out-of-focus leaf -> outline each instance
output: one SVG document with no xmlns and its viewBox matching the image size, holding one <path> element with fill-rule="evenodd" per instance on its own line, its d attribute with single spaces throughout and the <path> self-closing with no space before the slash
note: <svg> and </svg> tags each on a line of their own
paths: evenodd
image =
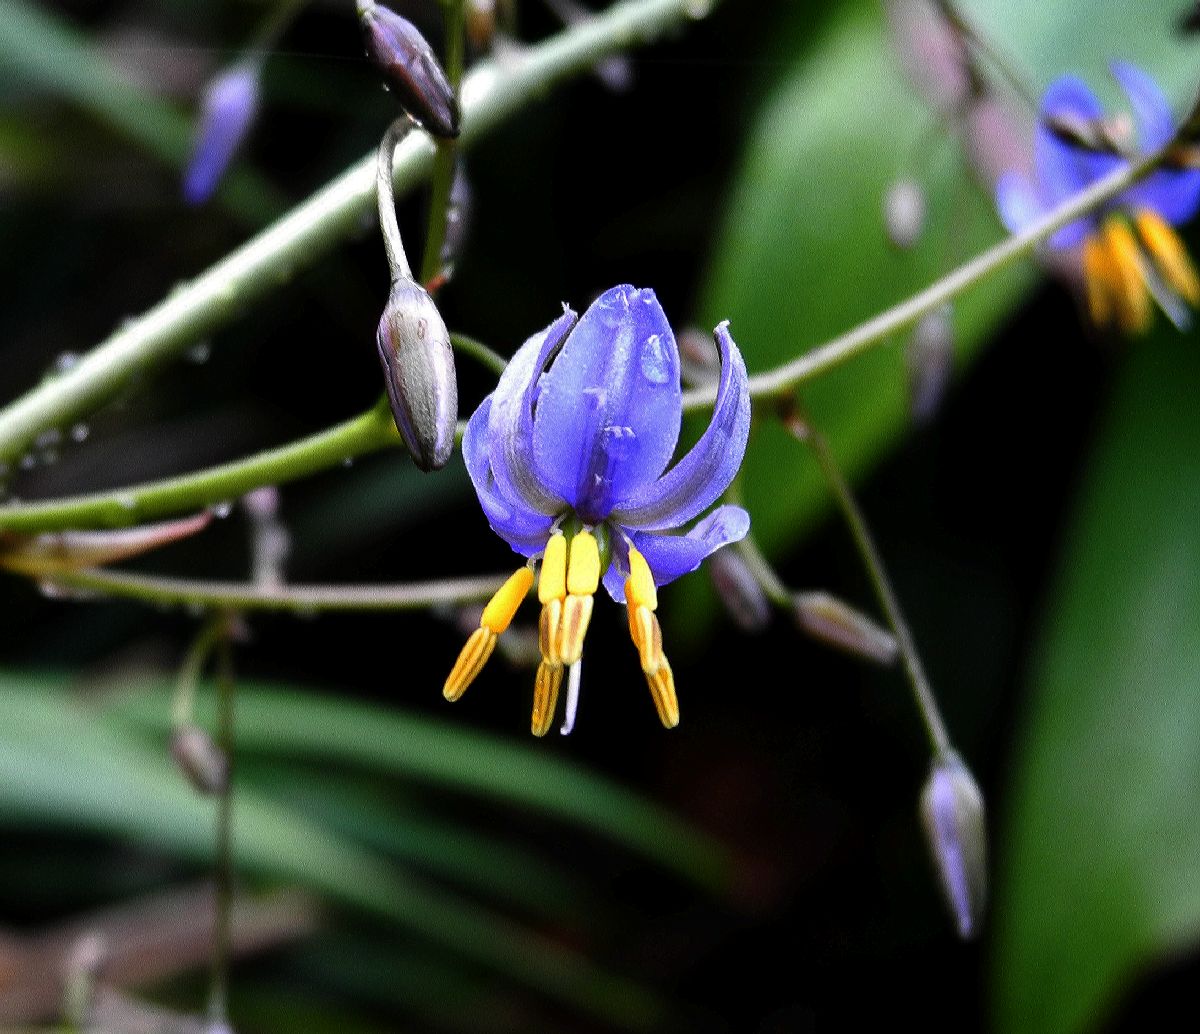
<svg viewBox="0 0 1200 1034">
<path fill-rule="evenodd" d="M 995 1009 L 998 1031 L 1066 1034 L 1095 1029 L 1140 973 L 1162 957 L 1200 942 L 1200 452 L 1200 409 L 1194 400 L 1200 372 L 1195 340 L 1166 335 L 1132 348 L 1113 399 L 1068 541 L 1059 584 L 1051 598 L 1015 763 L 1014 783 L 997 846 L 1002 865 L 995 902 Z"/>
<path fill-rule="evenodd" d="M 234 811 L 237 869 L 301 885 L 413 931 L 431 941 L 612 1024 L 641 1029 L 661 1018 L 665 1005 L 650 992 L 627 979 L 601 970 L 583 957 L 458 896 L 432 886 L 263 795 L 240 786 Z M 122 837 L 195 859 L 205 859 L 212 851 L 213 803 L 192 794 L 162 752 L 155 751 L 115 721 L 86 711 L 47 681 L 8 675 L 0 677 L 0 821 L 14 825 L 93 831 Z"/>
<path fill-rule="evenodd" d="M 752 372 L 772 367 L 858 324 L 949 271 L 948 262 L 965 259 L 1003 237 L 989 198 L 970 180 L 957 142 L 928 133 L 933 118 L 905 80 L 889 45 L 879 4 L 846 3 L 816 46 L 801 4 L 779 32 L 800 58 L 785 69 L 752 126 L 700 307 L 706 327 L 727 318 Z M 1080 71 L 1110 98 L 1106 60 L 1122 55 L 1145 64 L 1181 99 L 1196 90 L 1196 54 L 1171 35 L 1178 6 L 1169 2 L 1049 4 L 1028 0 L 996 5 L 974 1 L 962 7 L 993 31 L 997 46 L 1030 73 L 1036 90 L 1064 71 Z M 805 389 L 808 408 L 851 476 L 861 475 L 900 439 L 908 424 L 904 361 L 896 342 L 853 360 Z M 827 504 L 827 494 L 805 449 L 772 427 L 762 427 L 751 442 L 745 466 L 745 494 L 756 532 L 768 550 L 776 553 L 797 539 Z M 960 366 L 977 353 L 988 333 L 1034 281 L 1032 262 L 1020 262 L 965 293 L 955 307 L 954 336 Z M 929 199 L 930 221 L 921 246 L 900 253 L 886 240 L 880 206 L 889 185 L 901 174 L 918 175 Z M 712 600 L 705 581 L 692 579 L 697 609 Z M 672 620 L 673 640 L 691 627 L 699 635 L 702 621 Z"/>
<path fill-rule="evenodd" d="M 586 827 L 712 890 L 726 886 L 730 860 L 720 846 L 660 807 L 592 773 L 556 758 L 465 728 L 390 709 L 386 710 L 337 697 L 297 693 L 250 683 L 238 685 L 238 740 L 241 750 L 262 755 L 332 760 L 401 775 L 553 816 Z M 116 714 L 165 732 L 170 710 L 161 704 L 168 691 L 165 686 L 159 693 L 130 696 L 116 705 Z"/>
<path fill-rule="evenodd" d="M 22 0 L 7 0 L 0 8 L 0 70 L 78 105 L 171 166 L 181 167 L 189 156 L 193 128 L 191 120 L 171 104 L 133 85 L 78 32 L 52 14 Z M 222 195 L 235 213 L 254 222 L 264 221 L 277 211 L 279 202 L 271 188 L 257 177 L 243 171 L 231 175 Z"/>
</svg>

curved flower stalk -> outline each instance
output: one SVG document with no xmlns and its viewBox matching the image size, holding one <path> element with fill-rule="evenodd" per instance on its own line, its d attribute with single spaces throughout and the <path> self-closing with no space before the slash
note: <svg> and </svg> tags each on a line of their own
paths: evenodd
<svg viewBox="0 0 1200 1034">
<path fill-rule="evenodd" d="M 718 499 L 740 467 L 749 432 L 750 406 L 745 365 L 725 322 L 714 329 L 722 367 L 711 424 L 693 448 L 668 470 L 678 439 L 682 414 L 679 353 L 668 321 L 653 292 L 621 284 L 604 293 L 579 319 L 570 309 L 519 348 L 496 387 L 470 418 L 463 439 L 463 456 L 482 508 L 493 530 L 528 561 L 491 600 L 444 686 L 444 696 L 457 700 L 478 674 L 538 575 L 541 663 L 536 677 L 532 732 L 543 736 L 551 725 L 564 672 L 569 680 L 564 734 L 572 728 L 577 702 L 583 641 L 600 581 L 616 601 L 627 605 L 630 631 L 662 723 L 671 728 L 680 720 L 673 675 L 663 652 L 655 588 L 695 569 L 716 549 L 745 537 L 750 516 L 740 506 L 720 505 L 688 531 L 682 530 Z"/>
<path fill-rule="evenodd" d="M 1174 227 L 1189 220 L 1200 207 L 1200 170 L 1163 166 L 1119 194 L 1089 216 L 1067 224 L 1049 239 L 1052 250 L 1080 247 L 1088 310 L 1093 322 L 1102 326 L 1115 322 L 1126 333 L 1142 332 L 1150 325 L 1152 296 L 1179 327 L 1188 325 L 1187 305 L 1200 304 L 1200 279 Z M 1123 122 L 1106 120 L 1103 107 L 1086 83 L 1071 75 L 1054 81 L 1043 96 L 1035 139 L 1033 179 L 1012 171 L 999 178 L 996 201 L 1003 221 L 1011 232 L 1020 232 L 1058 205 L 1121 167 L 1129 167 L 1130 159 L 1113 146 L 1113 137 L 1121 137 Z M 1110 69 L 1128 98 L 1136 121 L 1138 149 L 1145 154 L 1158 151 L 1176 137 L 1176 126 L 1167 99 L 1151 76 L 1131 64 L 1116 62 Z"/>
</svg>

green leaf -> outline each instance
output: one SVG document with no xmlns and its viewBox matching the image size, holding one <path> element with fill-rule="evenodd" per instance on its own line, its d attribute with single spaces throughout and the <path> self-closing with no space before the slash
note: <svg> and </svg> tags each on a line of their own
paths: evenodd
<svg viewBox="0 0 1200 1034">
<path fill-rule="evenodd" d="M 563 760 L 479 732 L 392 709 L 385 710 L 337 696 L 291 692 L 276 687 L 239 683 L 237 732 L 240 749 L 257 755 L 337 761 L 419 780 L 551 816 L 587 828 L 713 891 L 726 887 L 731 859 L 718 845 L 664 809 L 607 780 Z M 137 693 L 117 703 L 115 714 L 165 733 L 170 719 L 165 686 L 152 693 Z"/>
<path fill-rule="evenodd" d="M 1072 528 L 1058 585 L 1048 610 L 997 848 L 1001 863 L 995 903 L 995 1009 L 998 1031 L 1061 1034 L 1096 1029 L 1141 973 L 1162 958 L 1200 942 L 1200 546 L 1200 411 L 1195 398 L 1200 369 L 1195 339 L 1166 334 L 1132 348 L 1114 396 Z"/>
<path fill-rule="evenodd" d="M 605 972 L 580 955 L 459 896 L 433 886 L 260 793 L 239 786 L 234 811 L 237 871 L 300 884 L 334 900 L 391 922 L 449 950 L 536 989 L 565 1004 L 623 1027 L 644 1028 L 660 1019 L 666 1007 L 655 995 L 624 977 Z M 196 860 L 205 860 L 212 852 L 213 804 L 194 795 L 162 751 L 153 749 L 113 721 L 87 711 L 47 681 L 0 674 L 0 821 L 15 826 L 91 831 L 121 837 Z"/>
</svg>

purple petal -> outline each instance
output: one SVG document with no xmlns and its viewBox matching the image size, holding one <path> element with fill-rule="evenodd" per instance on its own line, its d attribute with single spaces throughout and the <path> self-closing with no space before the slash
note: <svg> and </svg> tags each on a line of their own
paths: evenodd
<svg viewBox="0 0 1200 1034">
<path fill-rule="evenodd" d="M 489 424 L 493 402 L 490 397 L 485 399 L 470 418 L 463 438 L 462 451 L 467 470 L 484 512 L 492 529 L 516 551 L 527 556 L 540 550 L 545 544 L 553 519 L 514 501 L 502 492 L 493 475 L 488 448 L 490 441 Z"/>
<path fill-rule="evenodd" d="M 565 500 L 539 477 L 533 459 L 533 408 L 539 393 L 539 380 L 549 358 L 575 324 L 577 317 L 569 308 L 565 308 L 563 315 L 539 333 L 530 337 L 515 354 L 502 375 L 492 396 L 492 411 L 488 431 L 490 463 L 501 493 L 515 503 L 544 514 L 555 514 L 565 509 Z"/>
<path fill-rule="evenodd" d="M 996 185 L 996 198 L 998 211 L 1002 222 L 1009 232 L 1015 234 L 1019 233 L 1044 215 L 1045 211 L 1027 177 L 1020 173 L 1010 171 L 1001 175 Z"/>
<path fill-rule="evenodd" d="M 1171 224 L 1178 225 L 1189 221 L 1200 208 L 1200 170 L 1160 168 L 1122 194 L 1122 201 L 1134 208 L 1151 208 Z"/>
<path fill-rule="evenodd" d="M 599 521 L 608 515 L 614 501 L 651 482 L 666 468 L 677 443 L 682 415 L 678 349 L 666 317 L 653 292 L 621 285 L 606 292 L 585 312 L 540 383 L 533 433 L 534 454 L 542 481 L 571 504 L 584 520 Z"/>
<path fill-rule="evenodd" d="M 621 525 L 647 530 L 676 528 L 691 520 L 713 503 L 728 486 L 740 466 L 748 438 L 750 422 L 750 403 L 744 362 L 728 331 L 728 322 L 722 322 L 714 331 L 721 358 L 721 373 L 712 419 L 704 434 L 688 453 L 665 475 L 622 500 L 614 510 L 614 517 Z"/>
<path fill-rule="evenodd" d="M 725 505 L 716 509 L 686 534 L 658 534 L 629 530 L 630 539 L 645 558 L 657 585 L 664 585 L 698 568 L 704 559 L 723 546 L 741 539 L 749 532 L 750 518 L 747 512 L 739 506 Z M 614 548 L 614 562 L 604 576 L 605 587 L 616 602 L 624 602 L 624 572 L 628 566 L 626 545 L 622 541 L 619 548 Z"/>
<path fill-rule="evenodd" d="M 1169 102 L 1153 78 L 1141 69 L 1126 62 L 1112 62 L 1110 70 L 1121 86 L 1129 101 L 1138 125 L 1138 145 L 1144 152 L 1155 151 L 1166 145 L 1175 136 L 1176 126 Z"/>
<path fill-rule="evenodd" d="M 185 172 L 183 191 L 185 199 L 189 204 L 197 205 L 209 199 L 215 192 L 225 171 L 248 131 L 257 111 L 259 87 L 259 65 L 254 62 L 244 62 L 222 72 L 210 81 L 204 94 L 193 154 Z"/>
</svg>

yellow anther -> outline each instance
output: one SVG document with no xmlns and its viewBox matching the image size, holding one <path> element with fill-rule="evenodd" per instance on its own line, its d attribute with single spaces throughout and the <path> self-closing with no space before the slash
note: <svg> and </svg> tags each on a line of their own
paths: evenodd
<svg viewBox="0 0 1200 1034">
<path fill-rule="evenodd" d="M 680 714 L 672 670 L 664 658 L 662 666 L 652 675 L 648 675 L 647 679 L 653 700 L 661 722 L 667 728 L 674 728 L 679 724 Z"/>
<path fill-rule="evenodd" d="M 534 577 L 533 572 L 529 567 L 524 567 L 510 576 L 503 585 L 493 596 L 485 608 L 480 621 L 481 627 L 488 629 L 498 635 L 507 629 L 520 605 L 527 595 L 532 585 Z"/>
<path fill-rule="evenodd" d="M 597 540 L 591 532 L 585 530 L 577 533 L 571 541 L 566 587 L 570 594 L 589 597 L 597 591 L 600 575 L 600 559 Z"/>
<path fill-rule="evenodd" d="M 661 628 L 655 615 L 646 606 L 637 606 L 629 608 L 630 635 L 639 653 L 639 660 L 643 671 L 650 672 L 663 660 Z"/>
<path fill-rule="evenodd" d="M 1142 242 L 1164 280 L 1184 299 L 1192 305 L 1200 304 L 1200 279 L 1183 243 L 1175 230 L 1156 212 L 1150 209 L 1142 209 L 1136 215 L 1136 226 Z"/>
<path fill-rule="evenodd" d="M 562 663 L 558 653 L 558 646 L 561 635 L 563 601 L 558 599 L 551 599 L 545 603 L 540 614 L 538 627 L 539 637 L 539 650 L 544 660 L 550 663 Z"/>
<path fill-rule="evenodd" d="M 566 594 L 567 544 L 564 534 L 555 534 L 549 540 L 544 551 L 538 585 L 538 601 L 544 604 L 553 599 L 562 599 Z"/>
<path fill-rule="evenodd" d="M 672 728 L 679 723 L 679 710 L 672 671 L 663 650 L 661 628 L 656 616 L 646 604 L 636 602 L 632 576 L 626 583 L 626 593 L 630 633 L 639 654 L 639 660 L 660 719 L 666 728 Z"/>
<path fill-rule="evenodd" d="M 1101 238 L 1092 236 L 1086 239 L 1083 246 L 1083 271 L 1089 315 L 1093 324 L 1100 327 L 1107 325 L 1113 317 L 1111 297 L 1116 276 L 1112 269 L 1111 261 L 1106 244 Z"/>
<path fill-rule="evenodd" d="M 1133 233 L 1125 221 L 1119 218 L 1110 218 L 1104 225 L 1104 237 L 1112 263 L 1115 280 L 1113 292 L 1117 300 L 1117 313 L 1122 329 L 1128 333 L 1140 333 L 1148 328 L 1151 316 L 1150 296 L 1141 268 L 1141 255 Z"/>
<path fill-rule="evenodd" d="M 446 679 L 443 690 L 444 697 L 448 700 L 455 701 L 461 696 L 480 672 L 493 652 L 497 639 L 496 633 L 487 628 L 481 627 L 473 632 L 464 646 L 450 674 Z"/>
<path fill-rule="evenodd" d="M 557 699 L 563 676 L 564 668 L 560 665 L 544 662 L 539 665 L 535 678 L 535 684 L 531 723 L 531 731 L 536 736 L 544 736 L 548 731 L 553 721 Z"/>
<path fill-rule="evenodd" d="M 553 645 L 552 657 L 560 663 L 569 665 L 581 659 L 584 640 L 593 610 L 594 601 L 592 595 L 579 595 L 573 594 L 567 596 L 562 605 L 561 618 Z"/>
<path fill-rule="evenodd" d="M 646 606 L 652 611 L 657 608 L 657 596 L 654 578 L 644 557 L 636 548 L 630 546 L 628 553 L 630 573 L 625 585 L 626 597 L 631 604 Z"/>
</svg>

